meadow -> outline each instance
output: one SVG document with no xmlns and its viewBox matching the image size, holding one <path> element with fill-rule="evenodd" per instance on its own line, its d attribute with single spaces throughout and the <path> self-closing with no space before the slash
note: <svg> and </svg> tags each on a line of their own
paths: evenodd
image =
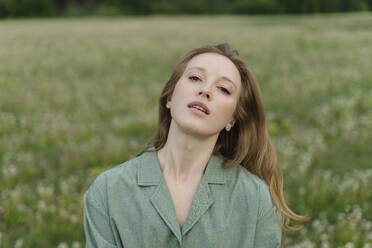
<svg viewBox="0 0 372 248">
<path fill-rule="evenodd" d="M 322 247 L 371 248 L 372 242 L 372 13 L 363 13 L 265 16 L 194 16 L 106 17 L 1 20 L 0 25 L 0 248 L 40 247 L 77 248 L 85 246 L 83 224 L 83 194 L 99 173 L 134 157 L 152 136 L 157 124 L 158 99 L 174 65 L 185 52 L 201 45 L 227 42 L 236 48 L 255 74 L 262 93 L 269 131 L 277 152 L 279 163 L 284 176 L 284 188 L 290 207 L 297 213 L 312 217 L 299 233 L 285 235 L 285 247 Z"/>
</svg>

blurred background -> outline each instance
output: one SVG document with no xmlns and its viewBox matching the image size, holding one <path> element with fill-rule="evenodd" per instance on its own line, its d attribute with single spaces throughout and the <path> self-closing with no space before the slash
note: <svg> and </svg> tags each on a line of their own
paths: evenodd
<svg viewBox="0 0 372 248">
<path fill-rule="evenodd" d="M 0 0 L 0 17 L 40 16 L 54 16 L 109 15 L 134 15 L 167 14 L 173 15 L 182 14 L 275 14 L 294 13 L 298 14 L 305 13 L 355 12 L 372 10 L 372 0 L 306 0 L 302 1 L 290 0 L 191 0 L 108 0 Z"/>
<path fill-rule="evenodd" d="M 372 248 L 372 28 L 372 0 L 295 1 L 291 0 L 217 0 L 213 1 L 159 0 L 155 1 L 93 0 L 0 0 L 0 109 L 0 248 L 45 247 L 72 248 L 85 247 L 83 224 L 83 194 L 99 173 L 133 158 L 153 134 L 157 125 L 159 96 L 175 63 L 189 50 L 207 44 L 228 43 L 236 49 L 255 74 L 262 93 L 269 132 L 277 151 L 279 164 L 284 176 L 284 189 L 290 207 L 297 213 L 312 217 L 300 232 L 286 235 L 285 247 L 319 247 Z"/>
</svg>

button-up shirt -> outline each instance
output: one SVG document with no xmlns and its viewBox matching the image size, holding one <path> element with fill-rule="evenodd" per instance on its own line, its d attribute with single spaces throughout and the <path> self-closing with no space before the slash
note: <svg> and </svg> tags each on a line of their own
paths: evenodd
<svg viewBox="0 0 372 248">
<path fill-rule="evenodd" d="M 180 229 L 171 195 L 162 173 L 156 151 L 153 148 L 142 154 L 99 174 L 84 195 L 84 228 L 87 248 L 165 248 L 169 247 L 206 248 L 240 248 L 247 247 L 278 248 L 281 244 L 282 233 L 280 225 L 280 215 L 273 204 L 268 187 L 264 181 L 240 165 L 226 170 L 222 166 L 223 156 L 212 154 L 208 162 L 203 176 L 194 195 L 185 223 Z"/>
</svg>

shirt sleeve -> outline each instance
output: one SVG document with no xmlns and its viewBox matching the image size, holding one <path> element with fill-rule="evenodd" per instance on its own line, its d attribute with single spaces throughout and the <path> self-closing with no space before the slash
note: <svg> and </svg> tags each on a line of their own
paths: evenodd
<svg viewBox="0 0 372 248">
<path fill-rule="evenodd" d="M 257 248 L 280 248 L 281 246 L 282 232 L 280 224 L 280 215 L 277 210 L 271 199 L 269 189 L 267 185 L 263 183 L 259 189 L 259 208 L 258 219 L 256 229 L 254 247 Z"/>
<path fill-rule="evenodd" d="M 114 236 L 111 229 L 110 224 L 110 219 L 107 213 L 107 205 L 105 201 L 102 193 L 98 185 L 97 178 L 95 181 L 84 194 L 84 229 L 86 241 L 86 248 L 116 248 Z"/>
</svg>

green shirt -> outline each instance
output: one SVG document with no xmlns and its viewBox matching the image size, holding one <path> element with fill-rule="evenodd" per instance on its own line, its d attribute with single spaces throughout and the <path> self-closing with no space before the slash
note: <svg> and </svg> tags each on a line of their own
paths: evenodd
<svg viewBox="0 0 372 248">
<path fill-rule="evenodd" d="M 113 248 L 165 248 L 169 247 L 208 248 L 233 248 L 252 247 L 275 248 L 280 247 L 282 234 L 280 226 L 280 216 L 272 202 L 268 187 L 263 181 L 240 165 L 231 169 L 223 169 L 221 165 L 223 160 L 221 155 L 212 155 L 209 160 L 204 174 L 194 195 L 186 220 L 181 229 L 178 223 L 169 189 L 161 172 L 157 154 L 153 149 L 101 173 L 84 194 L 84 226 L 86 241 L 86 247 Z"/>
</svg>

